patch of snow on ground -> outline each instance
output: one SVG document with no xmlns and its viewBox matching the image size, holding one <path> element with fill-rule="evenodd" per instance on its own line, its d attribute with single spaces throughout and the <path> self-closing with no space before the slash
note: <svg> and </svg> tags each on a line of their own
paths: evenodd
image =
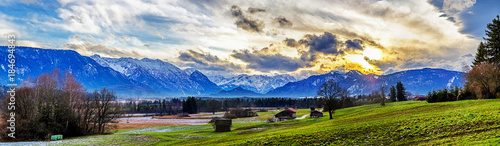
<svg viewBox="0 0 500 146">
<path fill-rule="evenodd" d="M 310 115 L 308 114 L 304 115 L 301 117 L 296 119 L 304 119 L 308 116 Z"/>
</svg>

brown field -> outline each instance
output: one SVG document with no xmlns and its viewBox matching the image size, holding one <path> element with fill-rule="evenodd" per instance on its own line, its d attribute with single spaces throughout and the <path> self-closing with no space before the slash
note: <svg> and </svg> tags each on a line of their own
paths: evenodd
<svg viewBox="0 0 500 146">
<path fill-rule="evenodd" d="M 118 130 L 122 130 L 129 129 L 142 128 L 159 126 L 180 125 L 200 125 L 208 123 L 214 116 L 212 116 L 212 113 L 201 113 L 197 114 L 191 114 L 190 117 L 178 117 L 177 115 L 157 116 L 150 116 L 146 117 L 142 116 L 136 116 L 119 118 L 117 123 L 112 123 L 112 125 L 116 126 L 117 131 Z M 222 112 L 220 112 L 215 115 L 216 116 L 221 116 Z"/>
</svg>

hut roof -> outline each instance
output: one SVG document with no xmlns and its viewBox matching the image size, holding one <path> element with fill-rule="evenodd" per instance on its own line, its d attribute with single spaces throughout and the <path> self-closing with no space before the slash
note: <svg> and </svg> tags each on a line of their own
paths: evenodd
<svg viewBox="0 0 500 146">
<path fill-rule="evenodd" d="M 319 111 L 315 110 L 310 113 L 322 113 Z"/>
<path fill-rule="evenodd" d="M 292 108 L 288 108 L 284 111 L 291 113 L 296 113 L 298 111 Z"/>
</svg>

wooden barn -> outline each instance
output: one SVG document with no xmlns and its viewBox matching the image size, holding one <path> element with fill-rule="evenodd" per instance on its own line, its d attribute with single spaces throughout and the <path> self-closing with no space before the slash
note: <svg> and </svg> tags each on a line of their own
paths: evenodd
<svg viewBox="0 0 500 146">
<path fill-rule="evenodd" d="M 292 108 L 288 108 L 275 115 L 275 118 L 277 118 L 281 121 L 285 120 L 294 119 L 296 118 L 296 112 L 298 111 Z"/>
</svg>

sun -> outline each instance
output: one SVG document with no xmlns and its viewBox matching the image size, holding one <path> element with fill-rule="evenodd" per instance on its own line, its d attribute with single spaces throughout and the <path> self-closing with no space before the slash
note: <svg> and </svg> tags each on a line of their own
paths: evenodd
<svg viewBox="0 0 500 146">
<path fill-rule="evenodd" d="M 362 51 L 363 56 L 367 57 L 371 60 L 378 60 L 382 59 L 382 57 L 383 55 L 381 50 L 367 47 L 363 52 Z"/>
<path fill-rule="evenodd" d="M 356 63 L 360 64 L 363 68 L 369 70 L 367 69 L 372 69 L 373 71 L 374 67 L 374 66 L 370 64 L 365 60 L 363 55 L 350 55 L 349 58 L 350 61 Z"/>
<path fill-rule="evenodd" d="M 362 52 L 358 52 L 361 54 L 348 54 L 348 56 L 346 56 L 346 60 L 348 64 L 351 63 L 358 64 L 353 66 L 349 66 L 349 70 L 356 70 L 360 71 L 364 73 L 369 73 L 380 74 L 380 68 L 379 68 L 375 65 L 373 61 L 383 59 L 383 54 L 381 50 L 373 48 L 367 47 Z"/>
</svg>

